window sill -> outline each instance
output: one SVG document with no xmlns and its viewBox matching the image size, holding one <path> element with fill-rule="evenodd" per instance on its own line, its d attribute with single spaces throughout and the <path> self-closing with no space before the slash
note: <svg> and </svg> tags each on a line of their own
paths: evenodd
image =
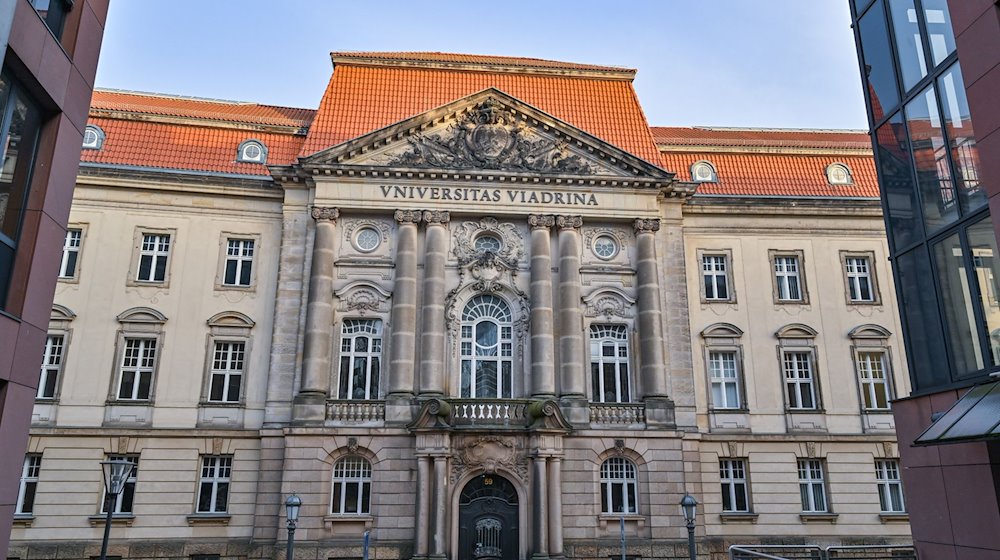
<svg viewBox="0 0 1000 560">
<path fill-rule="evenodd" d="M 613 526 L 617 529 L 623 517 L 627 525 L 636 527 L 636 531 L 644 529 L 646 517 L 640 514 L 621 514 L 601 513 L 598 517 L 599 521 L 607 532 Z"/>
<path fill-rule="evenodd" d="M 189 515 L 186 517 L 188 525 L 228 525 L 232 516 L 227 513 L 195 513 Z"/>
<path fill-rule="evenodd" d="M 825 409 L 821 408 L 814 408 L 810 409 L 802 408 L 796 409 L 786 408 L 784 413 L 793 415 L 800 414 L 825 414 Z"/>
<path fill-rule="evenodd" d="M 875 300 L 871 301 L 857 300 L 850 300 L 846 303 L 849 305 L 870 306 L 880 306 L 882 302 Z"/>
<path fill-rule="evenodd" d="M 197 404 L 201 408 L 211 407 L 212 408 L 243 408 L 245 405 L 245 403 L 241 401 L 234 402 L 212 401 L 202 401 Z"/>
<path fill-rule="evenodd" d="M 251 292 L 251 293 L 256 291 L 256 285 L 252 283 L 253 284 L 247 285 L 242 285 L 218 284 L 214 287 L 216 291 L 228 291 L 247 292 Z"/>
<path fill-rule="evenodd" d="M 720 519 L 722 523 L 751 523 L 756 524 L 758 519 L 759 514 L 752 512 L 725 512 L 720 514 Z"/>
<path fill-rule="evenodd" d="M 363 524 L 366 529 L 372 528 L 374 523 L 374 516 L 367 514 L 362 514 L 358 515 L 327 515 L 323 518 L 325 526 L 333 526 L 334 524 L 353 523 Z"/>
<path fill-rule="evenodd" d="M 879 516 L 880 521 L 884 524 L 889 523 L 909 523 L 909 514 L 905 512 L 900 512 L 898 513 L 880 513 Z"/>
<path fill-rule="evenodd" d="M 800 520 L 804 523 L 824 522 L 832 524 L 836 523 L 839 516 L 839 514 L 833 513 L 811 512 L 800 513 Z"/>
<path fill-rule="evenodd" d="M 32 525 L 34 518 L 34 514 L 14 514 L 13 519 L 12 525 L 15 527 L 29 527 Z"/>
<path fill-rule="evenodd" d="M 113 514 L 111 524 L 114 525 L 119 525 L 132 526 L 135 519 L 135 515 L 131 513 Z M 106 514 L 89 515 L 88 519 L 91 526 L 103 525 L 103 524 L 106 519 Z"/>
</svg>

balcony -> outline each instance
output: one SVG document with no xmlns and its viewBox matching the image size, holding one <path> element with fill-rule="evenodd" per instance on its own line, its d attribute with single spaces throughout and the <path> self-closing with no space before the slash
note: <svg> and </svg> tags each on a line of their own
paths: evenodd
<svg viewBox="0 0 1000 560">
<path fill-rule="evenodd" d="M 451 425 L 457 427 L 480 426 L 496 426 L 520 428 L 525 426 L 529 423 L 527 408 L 531 401 L 523 400 L 448 399 L 451 406 Z"/>
<path fill-rule="evenodd" d="M 645 423 L 645 407 L 643 403 L 590 403 L 590 418 L 592 426 L 637 427 L 642 427 Z"/>
<path fill-rule="evenodd" d="M 383 425 L 385 417 L 385 402 L 372 400 L 327 400 L 326 420 L 328 424 L 346 425 Z"/>
</svg>

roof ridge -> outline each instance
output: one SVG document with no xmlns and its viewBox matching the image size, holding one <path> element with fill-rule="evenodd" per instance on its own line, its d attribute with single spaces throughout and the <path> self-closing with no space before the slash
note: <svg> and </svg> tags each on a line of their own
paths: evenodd
<svg viewBox="0 0 1000 560">
<path fill-rule="evenodd" d="M 622 66 L 598 65 L 529 57 L 456 53 L 433 51 L 334 51 L 329 54 L 335 66 L 339 64 L 365 66 L 405 67 L 494 72 L 501 71 L 559 75 L 569 77 L 599 77 L 603 79 L 633 79 L 638 70 Z"/>
<path fill-rule="evenodd" d="M 283 105 L 267 104 L 254 101 L 245 101 L 174 94 L 112 88 L 94 87 L 94 93 L 111 93 L 147 97 L 188 101 L 223 104 L 238 106 L 250 106 L 269 107 L 283 109 L 291 109 L 303 111 L 316 111 L 316 109 Z"/>
<path fill-rule="evenodd" d="M 772 132 L 779 133 L 783 132 L 794 133 L 819 133 L 842 134 L 846 133 L 851 134 L 868 134 L 868 130 L 858 129 L 835 129 L 819 128 L 765 127 L 738 127 L 706 126 L 694 125 L 692 126 L 652 126 L 649 128 L 660 129 L 676 129 L 699 130 L 727 132 Z"/>
</svg>

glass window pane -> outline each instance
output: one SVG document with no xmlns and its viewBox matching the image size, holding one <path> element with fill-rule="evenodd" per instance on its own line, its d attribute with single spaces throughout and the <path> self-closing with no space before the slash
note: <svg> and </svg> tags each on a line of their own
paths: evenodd
<svg viewBox="0 0 1000 560">
<path fill-rule="evenodd" d="M 887 204 L 892 236 L 896 247 L 904 247 L 919 239 L 922 235 L 910 156 L 907 147 L 908 143 L 901 112 L 896 114 L 876 131 L 877 155 L 881 171 L 880 182 Z"/>
<path fill-rule="evenodd" d="M 989 216 L 968 227 L 968 239 L 974 265 L 976 280 L 978 284 L 979 298 L 991 348 L 992 365 L 1000 364 L 1000 298 L 1000 291 L 997 284 L 998 270 L 996 237 Z"/>
<path fill-rule="evenodd" d="M 938 79 L 939 89 L 947 134 L 949 139 L 949 147 L 957 176 L 955 178 L 963 210 L 969 212 L 987 204 L 987 196 L 985 190 L 981 187 L 979 177 L 979 155 L 961 70 L 957 62 Z"/>
<path fill-rule="evenodd" d="M 939 298 L 944 314 L 944 320 L 952 350 L 951 355 L 954 369 L 959 375 L 984 369 L 984 364 L 973 309 L 973 300 L 968 281 L 964 255 L 957 232 L 943 240 L 934 246 L 934 255 L 941 292 Z"/>
<path fill-rule="evenodd" d="M 955 50 L 955 43 L 949 9 L 947 0 L 922 0 L 928 36 L 932 53 L 933 62 L 935 66 L 940 63 Z"/>
<path fill-rule="evenodd" d="M 921 79 L 927 74 L 926 65 L 920 32 L 913 0 L 889 0 L 889 6 L 891 14 L 904 90 L 909 90 Z"/>
<path fill-rule="evenodd" d="M 924 215 L 924 220 L 928 235 L 940 229 L 958 218 L 958 207 L 951 175 L 947 147 L 944 140 L 939 111 L 933 86 L 929 86 L 906 106 L 906 117 L 911 141 L 910 148 L 916 165 L 917 177 Z"/>
<path fill-rule="evenodd" d="M 913 376 L 916 391 L 951 382 L 950 369 L 945 359 L 944 337 L 940 325 L 935 289 L 929 259 L 923 245 L 916 249 L 898 256 L 894 263 L 895 273 L 899 280 L 899 297 L 901 301 L 899 308 L 910 339 L 909 358 L 909 365 Z"/>
<path fill-rule="evenodd" d="M 873 114 L 873 121 L 879 121 L 897 105 L 899 101 L 896 80 L 882 0 L 877 0 L 870 10 L 859 20 L 859 29 L 863 53 L 863 62 L 867 77 L 867 85 L 871 98 L 871 107 Z"/>
</svg>

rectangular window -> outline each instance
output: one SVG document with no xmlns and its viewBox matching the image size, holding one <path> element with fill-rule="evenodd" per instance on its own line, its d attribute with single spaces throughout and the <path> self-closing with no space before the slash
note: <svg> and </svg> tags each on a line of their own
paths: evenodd
<svg viewBox="0 0 1000 560">
<path fill-rule="evenodd" d="M 898 460 L 875 460 L 875 468 L 881 509 L 882 513 L 902 513 L 906 511 L 900 474 L 899 464 Z"/>
<path fill-rule="evenodd" d="M 228 239 L 223 284 L 229 286 L 249 287 L 252 283 L 252 270 L 255 248 L 255 241 L 251 239 Z"/>
<path fill-rule="evenodd" d="M 118 398 L 122 400 L 148 400 L 150 395 L 156 356 L 156 339 L 136 338 L 126 338 L 122 358 Z"/>
<path fill-rule="evenodd" d="M 725 255 L 703 255 L 702 260 L 702 270 L 704 286 L 704 296 L 706 300 L 714 300 L 721 301 L 731 299 L 729 286 L 728 275 L 727 259 Z"/>
<path fill-rule="evenodd" d="M 57 40 L 61 40 L 64 27 L 65 21 L 72 6 L 72 0 L 31 0 L 32 5 L 44 21 L 46 25 Z"/>
<path fill-rule="evenodd" d="M 369 400 L 378 399 L 382 342 L 382 321 L 375 319 L 345 319 L 342 326 L 339 384 L 339 398 L 344 399 Z"/>
<path fill-rule="evenodd" d="M 848 287 L 849 300 L 852 302 L 871 302 L 875 301 L 872 279 L 870 260 L 866 257 L 849 256 L 845 258 L 845 269 Z"/>
<path fill-rule="evenodd" d="M 720 477 L 723 512 L 746 513 L 750 512 L 749 491 L 746 470 L 746 462 L 741 459 L 720 459 Z"/>
<path fill-rule="evenodd" d="M 215 342 L 212 365 L 209 395 L 209 401 L 218 402 L 239 402 L 241 397 L 242 378 L 244 370 L 245 342 Z"/>
<path fill-rule="evenodd" d="M 590 325 L 590 356 L 592 379 L 592 397 L 594 402 L 615 403 L 623 403 L 630 402 L 630 372 L 627 329 L 625 325 Z"/>
<path fill-rule="evenodd" d="M 829 512 L 827 500 L 823 464 L 821 460 L 811 459 L 807 460 L 798 460 L 798 466 L 800 493 L 803 512 L 824 513 Z"/>
<path fill-rule="evenodd" d="M 774 256 L 774 267 L 777 292 L 777 299 L 780 301 L 799 301 L 803 300 L 800 277 L 800 268 L 798 256 Z"/>
<path fill-rule="evenodd" d="M 224 456 L 203 456 L 202 461 L 199 488 L 197 513 L 225 513 L 228 508 L 228 501 L 232 467 L 232 457 Z"/>
<path fill-rule="evenodd" d="M 889 410 L 889 388 L 886 370 L 886 357 L 884 352 L 863 351 L 857 353 L 857 364 L 862 400 L 862 406 L 864 410 L 883 411 Z"/>
<path fill-rule="evenodd" d="M 737 355 L 735 351 L 710 351 L 709 356 L 709 371 L 712 399 L 712 408 L 717 409 L 740 409 L 741 405 Z"/>
<path fill-rule="evenodd" d="M 134 456 L 112 455 L 107 458 L 111 461 L 126 461 L 133 464 L 133 468 L 123 488 L 122 492 L 115 497 L 115 501 L 113 505 L 112 513 L 117 514 L 132 514 L 136 488 L 136 483 L 138 471 L 138 456 Z M 108 500 L 106 494 L 102 494 L 101 507 L 101 513 L 107 513 L 107 504 Z"/>
<path fill-rule="evenodd" d="M 64 335 L 48 335 L 45 344 L 38 388 L 36 398 L 41 399 L 51 399 L 55 398 L 59 375 L 61 370 L 64 345 Z"/>
<path fill-rule="evenodd" d="M 33 513 L 34 504 L 40 472 L 41 462 L 41 455 L 37 454 L 28 454 L 24 459 L 17 500 L 15 511 L 15 515 L 29 515 Z"/>
<path fill-rule="evenodd" d="M 59 276 L 61 278 L 76 278 L 77 265 L 82 239 L 82 230 L 71 228 L 67 230 L 62 253 Z"/>
<path fill-rule="evenodd" d="M 165 282 L 171 240 L 169 234 L 143 234 L 142 239 L 137 277 L 137 281 L 144 282 Z"/>
<path fill-rule="evenodd" d="M 783 355 L 783 367 L 785 380 L 788 408 L 794 410 L 813 410 L 817 408 L 816 397 L 812 367 L 812 352 L 786 351 Z"/>
</svg>

